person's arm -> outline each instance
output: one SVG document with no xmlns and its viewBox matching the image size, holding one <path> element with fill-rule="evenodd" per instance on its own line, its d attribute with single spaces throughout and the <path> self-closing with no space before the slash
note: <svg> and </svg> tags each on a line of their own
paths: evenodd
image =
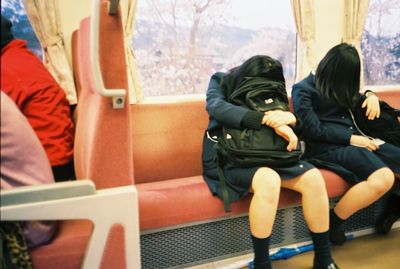
<svg viewBox="0 0 400 269">
<path fill-rule="evenodd" d="M 214 118 L 222 124 L 233 127 L 238 128 L 246 127 L 247 128 L 257 129 L 261 128 L 263 113 L 251 110 L 243 107 L 237 106 L 232 104 L 227 101 L 221 88 L 221 80 L 225 73 L 217 73 L 212 76 L 208 87 L 206 101 L 206 109 L 210 116 Z"/>
<path fill-rule="evenodd" d="M 289 125 L 293 128 L 296 124 L 297 119 L 296 118 L 294 114 L 289 111 L 276 110 L 273 110 L 265 112 L 262 123 L 272 128 L 276 128 L 283 125 Z"/>
<path fill-rule="evenodd" d="M 298 138 L 294 132 L 292 128 L 287 125 L 282 125 L 274 129 L 276 134 L 277 134 L 283 138 L 287 141 L 288 141 L 288 145 L 286 149 L 290 152 L 291 151 L 296 149 L 297 148 Z"/>
<path fill-rule="evenodd" d="M 350 143 L 350 139 L 352 135 L 352 131 L 342 128 L 337 128 L 328 126 L 324 126 L 320 121 L 317 115 L 314 110 L 311 89 L 298 85 L 294 85 L 292 93 L 292 99 L 295 112 L 300 119 L 302 123 L 302 134 L 307 138 L 315 141 L 324 142 L 332 144 L 342 144 L 347 145 Z"/>
<path fill-rule="evenodd" d="M 379 149 L 379 146 L 375 140 L 361 135 L 352 135 L 350 139 L 350 145 L 352 145 L 358 147 L 362 147 L 366 148 L 371 151 L 375 151 L 375 150 Z"/>
</svg>

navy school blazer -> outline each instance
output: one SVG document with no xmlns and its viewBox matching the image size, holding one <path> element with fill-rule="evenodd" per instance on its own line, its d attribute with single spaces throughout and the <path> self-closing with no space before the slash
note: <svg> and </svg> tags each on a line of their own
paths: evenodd
<svg viewBox="0 0 400 269">
<path fill-rule="evenodd" d="M 302 131 L 303 135 L 302 140 L 306 141 L 306 146 L 305 157 L 314 157 L 336 148 L 349 145 L 351 137 L 356 131 L 349 111 L 345 108 L 337 105 L 326 98 L 316 89 L 315 82 L 315 76 L 311 74 L 300 82 L 294 85 L 292 91 L 292 101 L 295 112 L 302 122 Z"/>
<path fill-rule="evenodd" d="M 218 178 L 217 165 L 217 153 L 214 147 L 214 142 L 209 138 L 211 137 L 219 135 L 222 127 L 222 124 L 231 127 L 240 128 L 243 117 L 245 116 L 249 109 L 231 104 L 227 101 L 221 88 L 221 81 L 225 74 L 226 73 L 218 72 L 211 77 L 208 88 L 206 98 L 206 109 L 209 115 L 209 123 L 203 139 L 202 164 L 203 172 L 203 177 L 213 195 L 218 195 L 221 197 Z M 232 201 L 240 198 L 239 195 L 230 188 L 228 188 L 229 196 Z"/>
</svg>

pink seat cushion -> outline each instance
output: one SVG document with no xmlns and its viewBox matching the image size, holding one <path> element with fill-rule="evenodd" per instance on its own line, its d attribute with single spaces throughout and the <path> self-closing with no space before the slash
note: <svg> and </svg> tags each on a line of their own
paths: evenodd
<svg viewBox="0 0 400 269">
<path fill-rule="evenodd" d="M 190 177 L 147 183 L 137 184 L 139 196 L 139 204 L 140 230 L 147 230 L 194 222 L 203 221 L 242 214 L 247 212 L 251 198 L 251 195 L 232 204 L 232 212 L 228 213 L 224 211 L 223 204 L 219 198 L 213 197 L 201 175 L 194 177 Z M 344 181 L 333 172 L 326 170 L 321 170 L 326 182 L 328 193 L 330 197 L 335 197 L 342 194 L 349 188 L 349 184 Z M 290 190 L 282 189 L 280 199 L 279 206 L 282 207 L 300 203 L 300 195 Z"/>
<path fill-rule="evenodd" d="M 50 244 L 34 249 L 30 252 L 34 267 L 34 268 L 47 269 L 75 269 L 80 268 L 86 249 L 88 240 L 92 231 L 92 225 L 90 221 L 84 220 L 72 220 L 70 221 L 63 221 L 59 223 L 59 230 L 54 240 Z"/>
</svg>

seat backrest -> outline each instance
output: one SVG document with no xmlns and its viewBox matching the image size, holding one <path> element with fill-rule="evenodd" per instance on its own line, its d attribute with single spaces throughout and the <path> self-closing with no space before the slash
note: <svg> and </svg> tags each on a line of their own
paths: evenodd
<svg viewBox="0 0 400 269">
<path fill-rule="evenodd" d="M 87 18 L 81 21 L 75 44 L 74 65 L 78 73 L 75 77 L 78 81 L 80 88 L 79 100 L 77 108 L 77 115 L 74 159 L 77 178 L 91 179 L 98 189 L 133 184 L 133 161 L 130 125 L 130 106 L 126 104 L 123 109 L 113 109 L 111 99 L 99 95 L 95 88 L 92 73 L 92 68 L 90 58 L 90 20 Z M 101 7 L 100 21 L 99 58 L 104 84 L 106 88 L 128 89 L 123 30 L 121 16 L 110 16 L 107 11 L 108 1 L 103 1 Z"/>
<path fill-rule="evenodd" d="M 133 158 L 135 169 L 134 173 L 135 177 L 135 183 L 141 183 L 157 181 L 201 175 L 202 170 L 201 165 L 201 158 L 202 140 L 208 121 L 208 115 L 205 109 L 205 100 L 197 100 L 199 101 L 166 103 L 160 104 L 139 104 L 131 105 L 131 110 L 133 149 Z M 399 91 L 385 91 L 377 93 L 379 96 L 393 106 L 399 108 L 400 104 Z M 292 104 L 289 97 L 291 109 Z"/>
<path fill-rule="evenodd" d="M 388 104 L 397 109 L 400 109 L 400 89 L 395 89 L 397 90 L 378 91 L 377 94 L 381 100 L 383 100 L 387 102 Z"/>
<path fill-rule="evenodd" d="M 208 122 L 208 117 L 205 107 L 205 100 L 158 104 L 142 104 L 132 105 L 131 109 L 133 146 L 135 171 L 135 183 L 139 183 L 164 180 L 201 175 L 201 158 L 202 138 Z"/>
</svg>

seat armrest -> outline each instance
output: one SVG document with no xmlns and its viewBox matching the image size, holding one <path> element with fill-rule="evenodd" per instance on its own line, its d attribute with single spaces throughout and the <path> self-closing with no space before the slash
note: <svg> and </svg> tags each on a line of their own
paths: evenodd
<svg viewBox="0 0 400 269">
<path fill-rule="evenodd" d="M 55 183 L 36 185 L 24 186 L 0 191 L 1 201 L 1 206 L 7 206 L 11 205 L 45 201 L 89 195 L 94 194 L 96 191 L 95 187 L 92 181 L 88 180 L 78 180 L 76 181 L 72 181 Z"/>
<path fill-rule="evenodd" d="M 116 224 L 122 225 L 124 229 L 125 253 L 126 269 L 140 268 L 140 241 L 138 203 L 138 196 L 136 188 L 134 185 L 106 189 L 96 190 L 94 184 L 88 180 L 77 180 L 79 181 L 39 185 L 26 187 L 19 187 L 9 190 L 2 190 L 1 193 L 0 221 L 57 220 L 88 219 L 94 224 L 93 230 L 83 262 L 82 269 L 100 268 L 101 263 L 110 229 Z"/>
</svg>

